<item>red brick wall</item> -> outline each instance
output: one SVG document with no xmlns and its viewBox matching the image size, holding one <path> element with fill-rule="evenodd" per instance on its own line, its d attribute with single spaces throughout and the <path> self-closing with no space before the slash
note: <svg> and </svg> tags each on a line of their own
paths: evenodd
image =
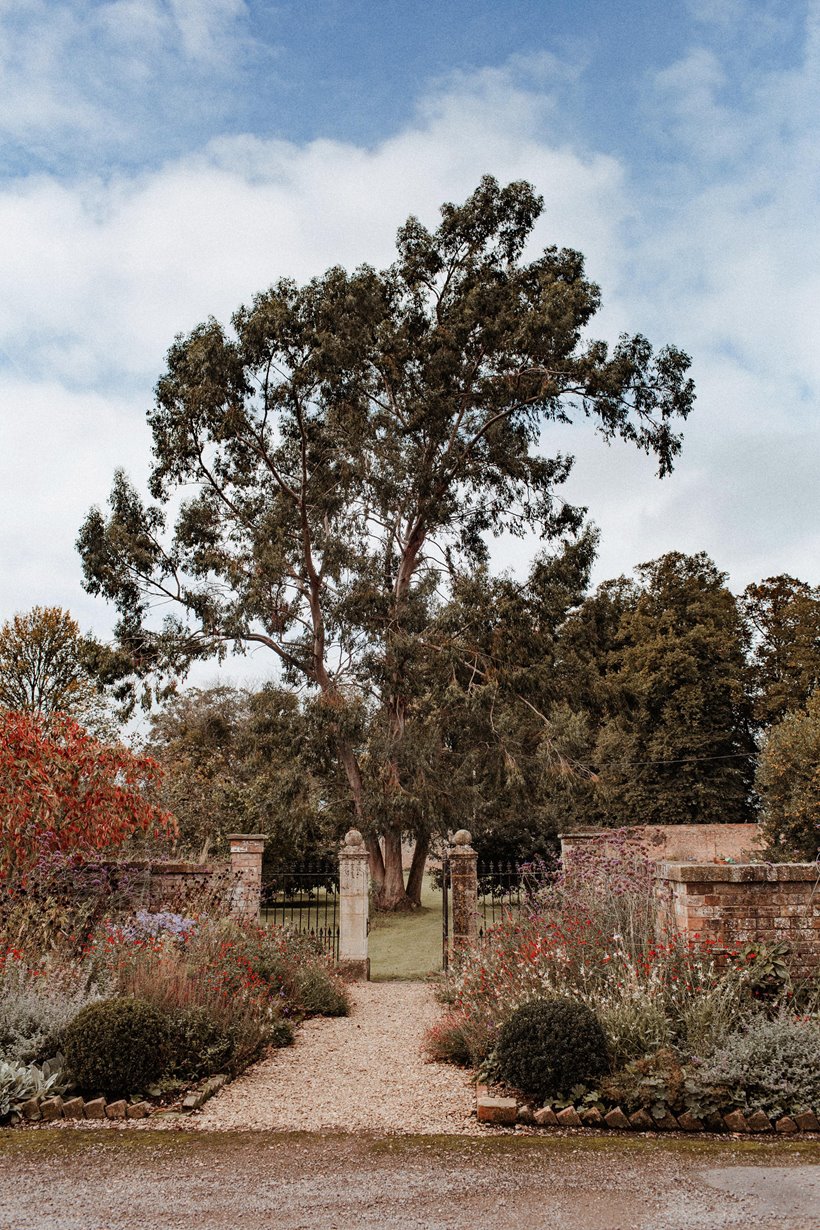
<svg viewBox="0 0 820 1230">
<path fill-rule="evenodd" d="M 820 889 L 817 866 L 809 864 L 752 864 L 734 865 L 667 863 L 659 866 L 658 883 L 664 923 L 690 935 L 697 934 L 717 941 L 720 945 L 731 949 L 750 942 L 772 944 L 785 940 L 790 946 L 796 970 L 799 974 L 809 974 L 820 968 Z"/>
</svg>

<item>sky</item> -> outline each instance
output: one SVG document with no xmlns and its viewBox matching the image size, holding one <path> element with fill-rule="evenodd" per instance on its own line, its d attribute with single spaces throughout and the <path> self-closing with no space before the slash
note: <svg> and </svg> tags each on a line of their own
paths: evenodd
<svg viewBox="0 0 820 1230">
<path fill-rule="evenodd" d="M 412 212 L 434 227 L 442 201 L 463 201 L 487 171 L 502 181 L 528 178 L 546 200 L 531 250 L 553 243 L 580 249 L 604 299 L 592 333 L 613 342 L 621 331 L 642 332 L 655 344 L 673 343 L 689 352 L 698 396 L 674 475 L 658 481 L 652 461 L 624 445 L 607 446 L 583 425 L 545 435 L 543 444 L 577 456 L 565 496 L 586 506 L 602 534 L 595 579 L 616 576 L 669 550 L 709 553 L 736 589 L 781 571 L 820 584 L 820 225 L 820 0 L 309 0 L 86 0 L 0 0 L 0 621 L 35 604 L 66 606 L 86 629 L 109 637 L 114 612 L 83 591 L 75 538 L 89 506 L 104 503 L 117 465 L 142 486 L 151 460 L 145 413 L 171 341 L 211 314 L 222 320 L 283 274 L 304 280 L 335 264 L 390 263 L 396 229 Z M 500 542 L 493 555 L 497 568 L 523 569 L 535 544 Z"/>
</svg>

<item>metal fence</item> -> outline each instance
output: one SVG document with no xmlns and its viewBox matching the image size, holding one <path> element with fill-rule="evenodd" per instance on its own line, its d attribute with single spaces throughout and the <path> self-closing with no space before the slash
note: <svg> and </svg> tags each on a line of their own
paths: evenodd
<svg viewBox="0 0 820 1230">
<path fill-rule="evenodd" d="M 339 881 L 338 860 L 329 859 L 302 863 L 289 866 L 264 869 L 260 905 L 260 916 L 263 922 L 313 937 L 317 944 L 337 961 L 339 953 Z"/>
<path fill-rule="evenodd" d="M 478 886 L 478 934 L 481 939 L 488 929 L 509 915 L 519 913 L 528 900 L 528 884 L 521 868 L 515 863 L 485 863 L 479 862 L 477 870 Z"/>
</svg>

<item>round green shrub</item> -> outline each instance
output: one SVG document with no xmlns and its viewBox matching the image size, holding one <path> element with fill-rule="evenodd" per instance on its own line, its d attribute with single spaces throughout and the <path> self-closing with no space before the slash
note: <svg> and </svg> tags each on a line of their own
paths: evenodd
<svg viewBox="0 0 820 1230">
<path fill-rule="evenodd" d="M 167 1017 L 152 1005 L 132 997 L 119 997 L 86 1005 L 65 1028 L 63 1035 L 63 1050 L 67 1068 L 79 1088 L 85 1092 L 101 1092 L 105 1094 L 126 1094 L 143 1091 L 165 1072 L 170 1058 L 170 1031 Z"/>
<path fill-rule="evenodd" d="M 542 1102 L 548 1098 L 568 1094 L 575 1085 L 595 1081 L 609 1069 L 609 1063 L 605 1036 L 595 1014 L 582 1002 L 565 999 L 538 999 L 530 1001 L 517 1008 L 501 1028 L 496 1049 L 496 1069 L 501 1080 Z"/>
</svg>

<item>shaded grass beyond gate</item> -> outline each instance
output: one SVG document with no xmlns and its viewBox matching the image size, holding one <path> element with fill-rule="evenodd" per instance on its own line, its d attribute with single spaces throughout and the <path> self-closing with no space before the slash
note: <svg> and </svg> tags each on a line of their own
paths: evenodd
<svg viewBox="0 0 820 1230">
<path fill-rule="evenodd" d="M 424 877 L 421 908 L 415 911 L 392 913 L 372 912 L 369 940 L 369 952 L 371 964 L 371 979 L 375 981 L 420 979 L 441 969 L 442 941 L 442 893 L 433 888 L 429 874 Z"/>
</svg>

